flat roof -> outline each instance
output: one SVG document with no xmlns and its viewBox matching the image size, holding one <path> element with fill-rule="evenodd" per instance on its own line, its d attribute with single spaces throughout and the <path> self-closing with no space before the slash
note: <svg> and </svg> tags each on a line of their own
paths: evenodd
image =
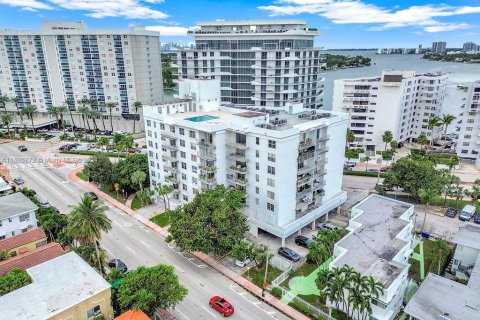
<svg viewBox="0 0 480 320">
<path fill-rule="evenodd" d="M 1 313 L 3 319 L 30 320 L 37 320 L 48 319 L 62 312 L 99 293 L 110 289 L 110 284 L 81 258 L 75 252 L 70 252 L 48 261 L 28 269 L 27 270 L 32 279 L 32 283 L 0 297 Z"/>
<path fill-rule="evenodd" d="M 480 226 L 475 224 L 466 222 L 464 225 L 460 226 L 459 231 L 454 235 L 453 240 L 454 243 L 465 245 L 476 249 L 480 249 Z"/>
<path fill-rule="evenodd" d="M 254 20 L 243 19 L 239 20 L 219 20 L 201 21 L 196 24 L 199 26 L 223 26 L 252 25 L 301 25 L 301 24 L 305 25 L 306 21 L 302 19 L 256 19 Z"/>
<path fill-rule="evenodd" d="M 15 193 L 11 194 L 0 197 L 0 219 L 2 220 L 11 217 L 19 215 L 25 213 L 37 210 L 39 208 L 32 201 L 20 192 Z"/>
<path fill-rule="evenodd" d="M 347 250 L 347 252 L 339 257 L 333 264 L 336 268 L 344 265 L 348 265 L 364 275 L 373 277 L 387 288 L 409 264 L 393 261 L 393 259 L 404 246 L 408 243 L 395 237 L 410 223 L 399 218 L 414 205 L 376 195 L 372 195 L 351 209 L 360 209 L 362 213 L 351 219 L 351 222 L 355 222 L 361 225 L 338 242 L 338 246 Z"/>
</svg>

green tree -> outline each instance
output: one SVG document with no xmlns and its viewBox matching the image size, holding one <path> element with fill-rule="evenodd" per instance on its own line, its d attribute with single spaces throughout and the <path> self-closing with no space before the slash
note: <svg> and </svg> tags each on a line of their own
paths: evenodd
<svg viewBox="0 0 480 320">
<path fill-rule="evenodd" d="M 60 214 L 58 210 L 51 206 L 49 207 L 40 207 L 36 212 L 36 217 L 41 227 L 45 230 L 49 237 L 51 241 L 55 241 L 59 240 L 60 236 L 61 236 L 62 232 L 66 230 L 68 223 L 68 219 L 66 215 Z"/>
<path fill-rule="evenodd" d="M 135 134 L 135 127 L 137 119 L 139 108 L 140 110 L 143 106 L 143 104 L 139 101 L 135 101 L 133 104 L 134 112 L 135 118 L 134 116 L 133 130 L 133 134 Z"/>
<path fill-rule="evenodd" d="M 173 78 L 174 68 L 171 67 L 172 59 L 170 54 L 161 53 L 162 67 L 163 88 L 172 88 L 174 87 Z"/>
<path fill-rule="evenodd" d="M 18 289 L 27 285 L 31 283 L 32 281 L 29 275 L 25 270 L 19 268 L 15 268 L 3 275 L 0 275 L 0 296 L 2 296 Z"/>
<path fill-rule="evenodd" d="M 60 116 L 60 112 L 58 108 L 59 107 L 53 106 L 48 109 L 48 114 L 55 117 L 57 126 L 60 130 L 60 120 L 59 122 Z"/>
<path fill-rule="evenodd" d="M 106 216 L 105 212 L 107 208 L 98 200 L 94 200 L 89 196 L 87 195 L 82 197 L 81 201 L 78 205 L 73 207 L 70 216 L 68 228 L 71 236 L 81 241 L 85 241 L 90 244 L 93 243 L 99 263 L 99 270 L 103 273 L 103 266 L 100 258 L 97 241 L 101 239 L 101 233 L 110 231 L 112 227 L 111 224 L 111 220 Z"/>
<path fill-rule="evenodd" d="M 447 130 L 449 125 L 453 124 L 452 123 L 456 118 L 456 117 L 450 114 L 443 114 L 441 120 L 441 122 L 444 127 L 444 136 L 446 137 Z"/>
<path fill-rule="evenodd" d="M 148 159 L 147 155 L 143 154 L 134 154 L 124 159 L 119 161 L 113 165 L 112 174 L 112 181 L 120 184 L 121 188 L 130 193 L 137 189 L 137 184 L 132 183 L 131 177 L 135 171 L 140 171 L 144 172 L 148 174 L 149 171 L 148 166 Z M 146 182 L 144 187 L 148 186 L 149 179 L 147 175 Z"/>
<path fill-rule="evenodd" d="M 107 258 L 106 254 L 104 250 L 100 248 L 96 249 L 96 247 L 92 244 L 85 244 L 73 248 L 72 250 L 76 253 L 86 262 L 93 268 L 98 269 L 99 266 L 104 266 Z M 103 271 L 99 271 L 103 273 Z"/>
<path fill-rule="evenodd" d="M 316 264 L 319 266 L 320 265 L 329 257 L 329 253 L 327 247 L 321 242 L 317 241 L 313 241 L 310 245 L 309 247 L 309 251 L 307 255 L 307 260 Z"/>
<path fill-rule="evenodd" d="M 461 186 L 458 185 L 454 187 L 451 193 L 451 194 L 455 199 L 455 208 L 458 209 L 458 201 L 463 198 L 466 192 L 465 188 Z"/>
<path fill-rule="evenodd" d="M 8 96 L 4 95 L 0 95 L 0 104 L 2 104 L 2 107 L 4 110 L 5 115 L 7 112 L 6 104 L 10 101 L 10 98 Z"/>
<path fill-rule="evenodd" d="M 468 191 L 467 195 L 471 197 L 473 203 L 477 208 L 480 198 L 480 179 L 476 179 L 474 182 L 474 184 L 471 189 L 472 190 Z"/>
<path fill-rule="evenodd" d="M 391 131 L 385 131 L 383 135 L 382 136 L 382 140 L 385 144 L 384 151 L 388 150 L 387 149 L 387 145 L 392 142 L 393 138 L 393 135 Z"/>
<path fill-rule="evenodd" d="M 23 116 L 19 107 L 19 103 L 22 102 L 22 98 L 18 97 L 14 97 L 10 98 L 10 102 L 14 103 L 17 111 L 18 116 L 19 115 L 21 122 L 23 122 Z"/>
<path fill-rule="evenodd" d="M 102 149 L 105 149 L 105 151 L 110 144 L 110 139 L 108 137 L 102 136 L 97 141 L 96 145 Z"/>
<path fill-rule="evenodd" d="M 7 127 L 7 132 L 10 137 L 10 125 L 13 121 L 13 117 L 12 114 L 5 113 L 0 115 L 0 119 L 1 123 Z"/>
<path fill-rule="evenodd" d="M 425 209 L 424 216 L 422 224 L 421 231 L 423 231 L 425 227 L 426 219 L 429 207 L 434 204 L 435 200 L 438 196 L 439 195 L 438 190 L 438 189 L 431 188 L 425 189 L 421 188 L 418 192 L 420 199 L 425 205 Z"/>
<path fill-rule="evenodd" d="M 133 173 L 131 177 L 131 181 L 133 185 L 138 185 L 140 191 L 143 191 L 143 186 L 146 180 L 147 176 L 147 175 L 145 172 L 138 170 L 134 172 Z"/>
<path fill-rule="evenodd" d="M 122 279 L 127 275 L 123 271 L 119 269 L 114 267 L 115 268 L 111 268 L 110 271 L 106 277 L 106 280 L 110 283 L 112 283 L 120 279 Z"/>
<path fill-rule="evenodd" d="M 396 140 L 392 140 L 390 143 L 390 147 L 393 152 L 395 153 L 398 148 L 398 142 Z"/>
<path fill-rule="evenodd" d="M 250 242 L 246 240 L 241 240 L 233 246 L 230 256 L 239 261 L 246 261 L 247 259 L 251 259 L 253 256 L 253 244 Z"/>
<path fill-rule="evenodd" d="M 368 171 L 368 164 L 371 159 L 369 156 L 367 156 L 363 158 L 363 161 L 365 162 L 366 168 L 365 166 L 365 171 Z"/>
<path fill-rule="evenodd" d="M 441 275 L 441 271 L 442 266 L 446 260 L 450 253 L 450 248 L 447 242 L 443 240 L 439 239 L 432 242 L 431 248 L 432 250 L 435 255 L 435 259 L 437 266 L 437 275 Z"/>
<path fill-rule="evenodd" d="M 442 125 L 442 121 L 439 117 L 435 116 L 436 117 L 430 117 L 427 122 L 427 129 L 429 129 L 431 138 L 430 139 L 430 145 L 433 145 L 433 141 L 434 133 L 433 134 L 434 129 L 441 126 Z"/>
<path fill-rule="evenodd" d="M 28 106 L 24 106 L 21 111 L 23 114 L 27 116 L 27 118 L 31 120 L 31 123 L 34 136 L 35 134 L 35 128 L 33 119 L 34 115 L 37 111 L 37 107 L 33 105 L 26 105 Z"/>
<path fill-rule="evenodd" d="M 66 134 L 65 129 L 65 125 L 64 116 L 68 111 L 66 106 L 65 105 L 61 105 L 56 107 L 57 109 L 58 115 L 59 113 L 60 119 L 61 127 L 63 131 L 63 134 Z M 60 127 L 59 128 L 60 130 Z"/>
<path fill-rule="evenodd" d="M 428 139 L 425 134 L 424 135 L 423 133 L 419 135 L 417 139 L 417 143 L 419 143 L 421 147 L 422 150 L 422 147 L 428 143 Z"/>
<path fill-rule="evenodd" d="M 153 267 L 149 267 L 141 266 L 127 274 L 123 281 L 118 288 L 118 301 L 122 312 L 135 308 L 140 309 L 150 316 L 152 316 L 156 308 L 172 308 L 182 301 L 189 291 L 180 284 L 177 276 L 174 272 L 173 266 L 162 265 L 158 265 Z"/>
<path fill-rule="evenodd" d="M 68 110 L 72 124 L 72 129 L 74 129 L 76 127 L 75 124 L 73 116 L 72 111 L 76 111 L 75 105 L 75 101 L 71 99 L 67 99 L 64 103 L 66 106 L 66 107 Z M 74 133 L 74 131 L 72 130 L 73 135 Z"/>
<path fill-rule="evenodd" d="M 171 186 L 163 184 L 158 184 L 154 187 L 155 193 L 162 197 L 164 204 L 164 206 L 166 210 L 170 210 L 170 205 L 168 196 L 172 193 L 174 189 Z"/>
<path fill-rule="evenodd" d="M 245 216 L 242 211 L 244 200 L 244 193 L 236 189 L 228 189 L 222 185 L 218 185 L 214 188 L 205 190 L 201 193 L 196 195 L 192 202 L 183 205 L 171 211 L 172 223 L 169 230 L 177 245 L 184 251 L 200 251 L 208 254 L 221 255 L 229 252 L 233 247 L 237 243 L 243 238 L 244 234 L 248 229 Z"/>
<path fill-rule="evenodd" d="M 90 130 L 90 125 L 86 118 L 89 114 L 90 113 L 90 109 L 84 105 L 82 105 L 82 106 L 78 108 L 78 113 L 80 114 L 83 121 L 84 127 L 84 131 L 88 128 L 89 132 Z M 83 99 L 82 100 L 83 102 Z"/>
<path fill-rule="evenodd" d="M 112 178 L 113 165 L 109 158 L 106 154 L 102 153 L 98 153 L 90 157 L 88 161 L 85 165 L 83 171 L 86 174 L 95 182 L 99 183 L 102 185 L 107 185 L 113 183 Z"/>
<path fill-rule="evenodd" d="M 354 142 L 355 140 L 355 135 L 353 131 L 349 129 L 347 129 L 346 139 L 347 143 L 347 149 L 351 148 L 350 147 L 350 144 Z"/>
<path fill-rule="evenodd" d="M 263 244 L 254 244 L 252 248 L 252 255 L 254 259 L 255 263 L 257 269 L 263 269 L 266 263 L 272 256 L 267 245 Z"/>
<path fill-rule="evenodd" d="M 106 102 L 106 107 L 107 107 L 109 111 L 109 115 L 110 121 L 111 131 L 113 131 L 113 121 L 112 110 L 117 107 L 117 103 L 115 102 L 108 102 L 107 104 Z"/>
<path fill-rule="evenodd" d="M 97 110 L 102 123 L 103 129 L 105 131 L 107 130 L 106 127 L 104 119 L 104 117 L 103 113 L 106 112 L 106 104 L 104 103 L 100 103 L 98 106 L 98 108 L 101 110 Z"/>
<path fill-rule="evenodd" d="M 97 118 L 101 117 L 101 115 L 99 111 L 95 110 L 89 110 L 88 115 L 92 120 L 94 128 L 93 135 L 94 133 L 94 137 L 95 141 L 97 137 L 97 133 L 98 127 L 96 121 Z"/>
<path fill-rule="evenodd" d="M 461 181 L 459 177 L 449 172 L 445 173 L 444 182 L 445 184 L 443 189 L 444 195 L 444 206 L 446 205 L 447 197 L 447 196 L 451 195 L 455 187 L 455 185 L 458 185 Z"/>
</svg>

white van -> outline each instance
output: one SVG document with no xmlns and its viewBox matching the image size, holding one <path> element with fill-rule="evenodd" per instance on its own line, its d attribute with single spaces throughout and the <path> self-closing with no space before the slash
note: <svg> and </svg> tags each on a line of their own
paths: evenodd
<svg viewBox="0 0 480 320">
<path fill-rule="evenodd" d="M 466 205 L 462 210 L 459 216 L 459 219 L 462 221 L 469 221 L 474 215 L 476 210 L 474 206 L 470 205 Z"/>
</svg>

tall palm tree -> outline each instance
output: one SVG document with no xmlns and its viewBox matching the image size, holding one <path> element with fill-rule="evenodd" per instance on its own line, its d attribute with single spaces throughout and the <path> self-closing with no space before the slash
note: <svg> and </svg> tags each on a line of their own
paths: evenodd
<svg viewBox="0 0 480 320">
<path fill-rule="evenodd" d="M 441 267 L 443 262 L 447 257 L 450 251 L 450 246 L 449 248 L 448 243 L 443 240 L 439 239 L 440 240 L 435 240 L 432 244 L 431 248 L 432 250 L 435 254 L 435 258 L 437 261 L 437 275 L 440 275 L 441 271 Z"/>
<path fill-rule="evenodd" d="M 417 141 L 420 145 L 422 150 L 422 146 L 427 144 L 428 143 L 428 139 L 425 134 L 423 134 L 423 133 L 419 135 L 417 139 Z"/>
<path fill-rule="evenodd" d="M 56 119 L 56 121 L 58 129 L 60 129 L 59 114 L 59 112 L 58 107 L 54 106 L 53 106 L 47 110 L 49 115 L 53 115 Z"/>
<path fill-rule="evenodd" d="M 56 107 L 57 109 L 57 111 L 60 117 L 60 122 L 62 126 L 63 132 L 65 134 L 66 134 L 65 129 L 64 114 L 68 113 L 67 112 L 67 107 L 65 105 L 61 105 Z M 60 127 L 59 128 L 60 130 Z"/>
<path fill-rule="evenodd" d="M 92 119 L 94 127 L 94 136 L 96 140 L 97 132 L 98 128 L 96 122 L 96 118 L 100 116 L 100 112 L 96 110 L 90 109 L 92 110 L 89 110 L 88 114 Z"/>
<path fill-rule="evenodd" d="M 367 157 L 363 157 L 365 158 L 363 159 L 366 165 L 365 171 L 368 171 L 368 163 L 371 159 L 370 157 L 366 156 Z"/>
<path fill-rule="evenodd" d="M 4 110 L 4 113 L 7 113 L 6 105 L 10 100 L 10 98 L 8 96 L 4 95 L 0 95 L 0 105 L 1 103 Z"/>
<path fill-rule="evenodd" d="M 111 127 L 111 131 L 113 131 L 113 121 L 112 110 L 117 107 L 117 103 L 113 102 L 108 102 L 106 105 L 106 106 L 109 110 L 110 123 Z"/>
<path fill-rule="evenodd" d="M 5 113 L 3 114 L 1 114 L 0 117 L 1 123 L 7 127 L 7 132 L 10 137 L 10 125 L 13 121 L 13 116 L 11 114 Z"/>
<path fill-rule="evenodd" d="M 346 140 L 347 142 L 347 149 L 349 149 L 352 142 L 353 143 L 355 140 L 355 135 L 353 131 L 347 128 Z"/>
<path fill-rule="evenodd" d="M 134 109 L 135 113 L 134 113 L 135 115 L 133 127 L 133 133 L 135 133 L 135 125 L 137 120 L 138 110 L 143 107 L 143 104 L 139 101 L 135 101 L 133 104 Z"/>
<path fill-rule="evenodd" d="M 103 272 L 103 266 L 100 258 L 97 241 L 101 239 L 101 233 L 110 231 L 112 229 L 111 220 L 106 216 L 105 211 L 108 209 L 98 200 L 94 200 L 91 196 L 87 195 L 83 196 L 79 204 L 73 207 L 71 213 L 69 221 L 69 231 L 72 237 L 94 244 L 99 265 L 100 271 Z"/>
<path fill-rule="evenodd" d="M 87 128 L 87 124 L 90 132 L 90 127 L 88 122 L 86 120 L 86 116 L 89 114 L 90 110 L 88 107 L 82 106 L 78 108 L 78 112 L 81 116 L 83 121 L 84 127 L 84 133 Z"/>
<path fill-rule="evenodd" d="M 72 111 L 75 111 L 75 101 L 71 99 L 67 99 L 64 103 L 65 103 L 68 109 L 69 114 L 71 119 L 72 125 L 72 131 L 74 134 L 75 125 L 74 119 L 73 116 Z"/>
<path fill-rule="evenodd" d="M 122 146 L 125 150 L 127 156 L 129 155 L 129 151 L 134 145 L 134 141 L 133 136 L 129 135 L 125 135 L 122 141 Z"/>
<path fill-rule="evenodd" d="M 439 117 L 435 116 L 429 118 L 427 124 L 427 128 L 428 130 L 429 128 L 431 137 L 430 138 L 430 144 L 432 147 L 433 143 L 433 130 L 436 128 L 441 126 L 442 125 L 442 121 Z"/>
<path fill-rule="evenodd" d="M 452 196 L 456 197 L 455 198 L 455 208 L 458 209 L 458 201 L 463 198 L 466 192 L 465 188 L 461 186 L 457 185 L 452 191 Z"/>
<path fill-rule="evenodd" d="M 35 129 L 34 124 L 33 117 L 37 110 L 37 107 L 33 105 L 28 105 L 24 107 L 23 107 L 21 111 L 21 112 L 27 116 L 27 118 L 31 120 L 32 128 L 34 136 L 35 134 Z"/>
<path fill-rule="evenodd" d="M 444 126 L 444 138 L 446 138 L 446 135 L 448 127 L 456 118 L 456 117 L 450 114 L 443 114 L 441 120 L 442 125 Z"/>
<path fill-rule="evenodd" d="M 168 195 L 172 193 L 173 192 L 173 188 L 171 186 L 163 184 L 157 184 L 154 189 L 157 194 L 162 197 L 164 204 L 164 206 L 166 210 L 170 210 L 170 205 Z"/>
<path fill-rule="evenodd" d="M 423 231 L 425 226 L 426 219 L 429 207 L 433 204 L 435 200 L 438 195 L 438 191 L 432 188 L 423 189 L 423 188 L 418 191 L 418 194 L 422 203 L 424 203 L 426 207 L 425 208 L 424 216 L 422 224 L 421 231 Z"/>
<path fill-rule="evenodd" d="M 105 111 L 106 106 L 105 103 L 102 103 L 97 106 L 101 109 L 99 110 L 98 110 L 100 114 L 101 122 L 102 120 L 103 129 L 104 131 L 107 130 L 106 127 L 103 114 Z"/>
<path fill-rule="evenodd" d="M 385 131 L 383 135 L 382 136 L 382 140 L 385 144 L 384 152 L 385 151 L 387 150 L 387 144 L 391 142 L 393 139 L 393 135 L 391 131 Z"/>
<path fill-rule="evenodd" d="M 17 111 L 17 113 L 19 116 L 21 121 L 23 122 L 23 117 L 21 113 L 19 107 L 19 103 L 23 100 L 19 97 L 12 97 L 11 99 L 10 97 L 10 102 L 14 103 Z"/>
<path fill-rule="evenodd" d="M 108 146 L 110 143 L 110 139 L 107 137 L 103 136 L 99 138 L 96 144 L 98 146 L 101 148 Z"/>
</svg>

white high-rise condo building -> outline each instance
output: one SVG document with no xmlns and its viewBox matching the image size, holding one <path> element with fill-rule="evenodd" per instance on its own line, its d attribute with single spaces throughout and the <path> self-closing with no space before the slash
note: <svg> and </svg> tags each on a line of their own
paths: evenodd
<svg viewBox="0 0 480 320">
<path fill-rule="evenodd" d="M 431 51 L 433 53 L 439 53 L 439 54 L 447 52 L 446 51 L 446 47 L 447 43 L 443 41 L 440 41 L 436 42 L 432 42 L 432 46 Z"/>
<path fill-rule="evenodd" d="M 219 79 L 221 83 L 221 102 L 229 102 L 242 105 L 252 105 L 261 107 L 282 109 L 288 103 L 303 103 L 305 107 L 314 109 L 322 106 L 323 80 L 321 73 L 322 59 L 319 48 L 314 48 L 314 38 L 319 34 L 316 29 L 307 27 L 305 20 L 236 20 L 232 21 L 212 21 L 198 23 L 199 29 L 188 32 L 195 37 L 195 49 L 178 51 L 177 56 L 178 79 L 197 78 Z"/>
<path fill-rule="evenodd" d="M 245 213 L 250 224 L 250 232 L 257 234 L 260 229 L 281 238 L 282 240 L 308 225 L 314 225 L 315 221 L 345 202 L 346 194 L 341 188 L 345 139 L 348 118 L 347 114 L 306 109 L 300 104 L 288 104 L 279 110 L 269 110 L 265 108 L 247 107 L 234 108 L 220 105 L 220 79 L 187 79 L 180 82 L 179 95 L 182 100 L 173 101 L 154 106 L 143 107 L 149 159 L 151 185 L 168 183 L 175 189 L 173 197 L 183 203 L 191 201 L 197 193 L 219 184 L 244 190 L 246 194 Z"/>
<path fill-rule="evenodd" d="M 112 110 L 115 124 L 126 126 L 124 120 L 133 118 L 132 102 L 139 101 L 146 104 L 160 103 L 163 97 L 159 33 L 145 30 L 139 26 L 129 30 L 104 29 L 100 30 L 89 30 L 83 22 L 46 21 L 42 23 L 42 30 L 0 30 L 0 95 L 20 98 L 19 107 L 30 104 L 36 106 L 38 116 L 47 117 L 47 112 L 50 107 L 64 104 L 65 100 L 74 100 L 77 105 L 70 108 L 75 112 L 80 106 L 79 100 L 87 98 L 97 101 L 94 107 L 106 117 L 111 113 L 103 105 L 109 102 L 115 102 L 118 106 Z M 16 103 L 7 103 L 7 111 L 16 111 Z M 77 114 L 76 125 L 83 126 Z M 65 116 L 65 120 L 69 121 L 70 117 Z"/>
<path fill-rule="evenodd" d="M 458 157 L 463 158 L 476 160 L 476 165 L 480 168 L 480 160 L 479 156 L 480 146 L 480 81 L 467 83 L 459 87 L 465 92 L 464 102 L 466 103 L 462 107 L 462 111 L 460 115 L 457 129 L 458 139 L 456 148 Z"/>
<path fill-rule="evenodd" d="M 441 127 L 430 130 L 427 127 L 428 118 L 436 116 L 440 116 L 446 92 L 447 76 L 443 74 L 417 74 L 412 71 L 383 71 L 380 77 L 335 80 L 334 87 L 333 110 L 347 112 L 350 116 L 349 128 L 355 135 L 355 142 L 351 143 L 351 147 L 365 148 L 370 157 L 377 151 L 383 151 L 385 144 L 382 139 L 382 135 L 387 131 L 392 131 L 393 139 L 399 142 L 415 139 L 421 134 L 425 134 L 429 140 L 438 138 L 441 133 Z"/>
</svg>

